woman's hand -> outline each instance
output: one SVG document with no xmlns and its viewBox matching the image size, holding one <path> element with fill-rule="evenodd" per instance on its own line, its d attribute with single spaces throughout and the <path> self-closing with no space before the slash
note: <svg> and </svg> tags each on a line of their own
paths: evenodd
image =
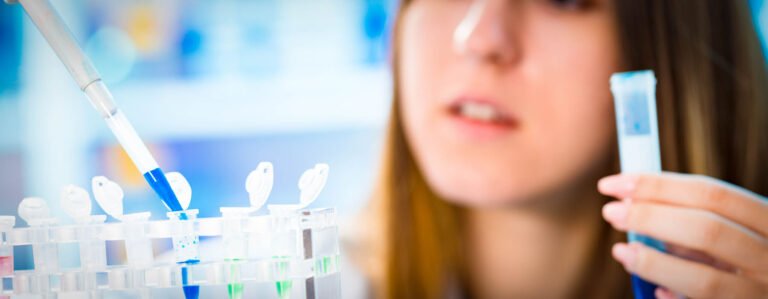
<svg viewBox="0 0 768 299">
<path fill-rule="evenodd" d="M 675 298 L 674 292 L 693 298 L 768 298 L 768 201 L 763 197 L 738 187 L 710 178 L 701 176 L 666 173 L 658 175 L 616 175 L 603 178 L 598 185 L 599 191 L 603 194 L 621 199 L 607 204 L 603 207 L 603 217 L 617 229 L 623 231 L 633 231 L 663 241 L 667 246 L 667 254 L 637 243 L 628 244 L 620 243 L 613 246 L 613 256 L 622 263 L 626 270 L 663 287 L 657 290 L 656 295 L 660 298 Z"/>
</svg>

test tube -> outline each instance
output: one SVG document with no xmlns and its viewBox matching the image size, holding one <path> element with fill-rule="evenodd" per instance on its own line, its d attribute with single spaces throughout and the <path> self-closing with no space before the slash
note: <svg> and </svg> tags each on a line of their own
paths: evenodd
<svg viewBox="0 0 768 299">
<path fill-rule="evenodd" d="M 222 231 L 222 239 L 226 253 L 225 260 L 230 261 L 229 274 L 228 295 L 230 299 L 238 299 L 242 298 L 244 285 L 241 281 L 241 275 L 239 261 L 246 259 L 248 256 L 248 242 L 246 233 L 243 229 L 245 222 L 248 218 L 255 210 L 254 208 L 228 208 L 224 207 L 219 209 L 223 219 L 222 224 L 224 229 Z"/>
<path fill-rule="evenodd" d="M 125 244 L 127 260 L 127 265 L 134 270 L 149 268 L 153 265 L 154 259 L 151 241 L 147 234 L 147 230 L 146 226 L 148 221 L 151 216 L 151 212 L 138 212 L 140 213 L 125 214 L 119 217 L 123 223 L 124 227 Z M 149 290 L 145 288 L 138 290 L 140 298 L 150 298 Z M 134 272 L 140 276 L 132 278 L 137 281 L 143 281 L 143 272 Z"/>
<path fill-rule="evenodd" d="M 661 159 L 656 106 L 656 86 L 657 82 L 654 72 L 650 70 L 638 71 L 612 74 L 610 81 L 612 92 L 614 96 L 614 104 L 619 145 L 620 164 L 622 173 L 661 173 Z M 640 299 L 655 298 L 656 285 L 637 276 L 633 273 L 631 277 L 633 287 L 634 297 Z M 661 241 L 630 231 L 627 238 L 631 242 L 639 242 L 661 251 L 665 251 L 665 246 Z"/>
<path fill-rule="evenodd" d="M 127 264 L 133 268 L 146 268 L 152 266 L 154 259 L 151 242 L 146 233 L 146 224 L 151 215 L 149 212 L 143 212 L 123 215 L 121 219 L 124 225 L 125 233 L 125 243 L 127 259 Z"/>
<path fill-rule="evenodd" d="M 293 288 L 292 271 L 290 261 L 298 257 L 301 250 L 301 238 L 299 228 L 299 214 L 294 208 L 283 209 L 284 206 L 269 205 L 271 221 L 272 219 L 271 227 L 272 231 L 270 235 L 271 248 L 273 256 L 273 267 L 274 275 L 280 279 L 275 283 L 278 298 L 283 299 L 289 298 Z"/>
<path fill-rule="evenodd" d="M 13 275 L 14 267 L 13 246 L 9 244 L 8 235 L 15 224 L 15 216 L 0 216 L 0 277 L 5 277 Z M 8 299 L 8 296 L 0 296 L 0 299 Z"/>
<path fill-rule="evenodd" d="M 199 237 L 194 230 L 194 222 L 198 214 L 198 210 L 184 210 L 182 211 L 174 211 L 166 213 L 170 220 L 179 222 L 179 230 L 173 234 L 172 239 L 176 262 L 179 264 L 191 265 L 199 263 Z M 189 269 L 185 266 L 181 268 L 183 291 L 186 299 L 195 299 L 199 297 L 199 286 L 189 284 Z"/>
<path fill-rule="evenodd" d="M 44 199 L 37 197 L 27 197 L 20 202 L 18 208 L 18 214 L 31 227 L 23 231 L 29 235 L 29 240 L 32 246 L 34 267 L 34 271 L 35 275 L 43 276 L 58 272 L 59 268 L 58 245 L 53 235 L 51 226 L 57 223 L 55 218 L 50 217 L 50 211 L 47 203 Z M 40 279 L 38 285 L 40 290 L 49 290 L 49 280 L 45 279 Z"/>
<path fill-rule="evenodd" d="M 97 215 L 84 218 L 80 221 L 79 221 L 82 226 L 80 230 L 83 237 L 79 245 L 81 266 L 83 270 L 93 271 L 105 269 L 106 267 L 106 241 L 99 236 L 100 232 L 100 228 L 99 224 L 103 224 L 106 219 L 106 215 Z"/>
<path fill-rule="evenodd" d="M 51 273 L 59 271 L 59 255 L 58 244 L 52 240 L 52 225 L 56 224 L 57 222 L 55 218 L 45 218 L 43 219 L 38 219 L 29 224 L 32 226 L 30 231 L 33 235 L 33 245 L 32 243 L 34 266 L 34 270 L 39 273 Z"/>
</svg>

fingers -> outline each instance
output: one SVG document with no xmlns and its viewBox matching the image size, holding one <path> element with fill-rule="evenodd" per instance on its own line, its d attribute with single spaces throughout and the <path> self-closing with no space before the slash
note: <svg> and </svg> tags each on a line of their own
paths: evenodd
<svg viewBox="0 0 768 299">
<path fill-rule="evenodd" d="M 684 247 L 704 252 L 718 260 L 722 260 L 737 268 L 756 273 L 768 273 L 768 239 L 758 235 L 723 217 L 707 211 L 702 210 L 643 202 L 628 203 L 624 202 L 613 202 L 606 205 L 603 210 L 604 217 L 619 230 L 629 230 Z"/>
<path fill-rule="evenodd" d="M 743 274 L 745 270 L 736 268 L 735 266 L 722 260 L 717 259 L 702 251 L 683 247 L 672 243 L 665 244 L 664 252 L 691 261 L 702 263 L 713 267 L 722 271 L 733 273 L 738 273 Z"/>
<path fill-rule="evenodd" d="M 637 201 L 656 201 L 679 206 L 697 208 L 707 210 L 720 215 L 744 226 L 764 236 L 768 236 L 768 200 L 752 192 L 711 178 L 701 176 L 667 173 L 659 175 L 625 174 L 606 177 L 599 182 L 598 187 L 601 193 L 623 199 L 628 198 Z"/>
<path fill-rule="evenodd" d="M 610 203 L 603 208 L 604 217 L 618 229 L 638 232 L 684 248 L 691 253 L 704 252 L 690 255 L 700 257 L 696 260 L 690 260 L 664 253 L 640 244 L 617 244 L 614 248 L 614 256 L 630 271 L 645 279 L 667 287 L 667 290 L 658 290 L 656 295 L 660 298 L 673 298 L 676 292 L 692 298 L 768 298 L 768 213 L 768 201 L 755 193 L 709 178 L 693 175 L 663 174 L 659 175 L 620 175 L 603 178 L 598 186 L 601 193 L 623 199 L 628 198 L 632 201 Z"/>
<path fill-rule="evenodd" d="M 702 264 L 686 260 L 663 253 L 638 243 L 631 244 L 619 243 L 613 247 L 613 256 L 624 265 L 626 270 L 647 280 L 663 286 L 670 290 L 692 298 L 764 298 L 768 292 L 764 286 L 734 274 L 723 272 Z"/>
</svg>

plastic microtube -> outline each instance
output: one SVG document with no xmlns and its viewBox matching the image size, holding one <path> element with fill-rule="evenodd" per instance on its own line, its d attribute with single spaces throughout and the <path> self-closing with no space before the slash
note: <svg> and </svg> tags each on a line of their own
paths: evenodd
<svg viewBox="0 0 768 299">
<path fill-rule="evenodd" d="M 222 215 L 222 224 L 225 229 L 222 230 L 222 238 L 226 253 L 225 258 L 230 259 L 244 259 L 248 257 L 248 243 L 246 238 L 246 234 L 243 230 L 245 222 L 254 211 L 252 208 L 228 208 L 224 207 L 219 209 Z"/>
<path fill-rule="evenodd" d="M 180 264 L 196 264 L 200 262 L 199 253 L 199 237 L 194 230 L 194 224 L 199 210 L 194 210 L 177 211 L 167 212 L 169 219 L 177 225 L 174 233 L 172 239 L 176 262 Z M 199 298 L 199 286 L 189 284 L 189 270 L 186 266 L 181 268 L 183 289 L 186 299 Z"/>
<path fill-rule="evenodd" d="M 23 198 L 18 208 L 19 215 L 31 227 L 29 231 L 32 243 L 34 266 L 35 271 L 39 273 L 51 273 L 59 270 L 59 266 L 58 245 L 52 237 L 51 226 L 57 223 L 56 219 L 50 217 L 50 212 L 46 201 L 40 198 L 35 197 Z"/>
<path fill-rule="evenodd" d="M 661 160 L 656 107 L 656 79 L 653 71 L 647 70 L 613 74 L 610 80 L 614 101 L 619 147 L 621 173 L 661 173 Z M 636 275 L 632 275 L 632 282 L 635 299 L 655 298 L 656 285 L 642 279 Z M 630 242 L 638 242 L 661 251 L 666 248 L 662 242 L 631 231 L 627 235 Z"/>
<path fill-rule="evenodd" d="M 244 285 L 241 280 L 239 261 L 248 258 L 248 242 L 246 233 L 243 230 L 249 217 L 255 210 L 254 208 L 228 208 L 224 207 L 220 209 L 223 218 L 222 223 L 224 229 L 222 231 L 222 240 L 224 244 L 225 255 L 225 259 L 232 262 L 229 268 L 229 274 L 228 295 L 230 299 L 237 299 L 242 298 Z"/>
<path fill-rule="evenodd" d="M 152 266 L 154 259 L 152 248 L 152 244 L 146 233 L 146 226 L 151 215 L 152 214 L 148 212 L 121 215 L 121 220 L 124 227 L 126 253 L 127 257 L 127 263 L 130 267 L 137 268 L 146 268 Z"/>
<path fill-rule="evenodd" d="M 52 240 L 51 227 L 52 225 L 56 224 L 56 221 L 41 221 L 32 228 L 31 232 L 33 233 L 35 242 L 32 246 L 33 250 L 34 267 L 35 271 L 42 273 L 51 273 L 59 270 L 59 265 L 58 244 Z"/>
<path fill-rule="evenodd" d="M 178 232 L 172 237 L 176 260 L 176 262 L 185 262 L 191 260 L 199 260 L 199 237 L 194 232 L 194 222 L 197 216 L 198 210 L 189 210 L 185 211 L 176 211 L 167 213 L 168 217 L 173 221 L 179 221 Z"/>
<path fill-rule="evenodd" d="M 106 268 L 107 263 L 106 254 L 106 241 L 99 236 L 102 225 L 106 219 L 106 215 L 96 215 L 84 218 L 80 223 L 80 231 L 82 234 L 82 238 L 79 245 L 81 266 L 84 270 L 100 270 Z"/>
<path fill-rule="evenodd" d="M 13 275 L 14 267 L 13 246 L 8 243 L 8 235 L 15 224 L 15 216 L 0 216 L 0 277 L 2 278 L 3 290 L 6 284 L 5 277 Z M 6 296 L 0 296 L 1 299 L 11 298 Z"/>
<path fill-rule="evenodd" d="M 92 210 L 92 204 L 88 192 L 84 189 L 74 185 L 68 185 L 64 189 L 62 193 L 60 205 L 67 215 L 71 218 L 78 224 L 76 230 L 79 236 L 79 247 L 81 268 L 85 270 L 93 270 L 106 268 L 106 241 L 100 238 L 100 224 L 104 223 L 106 219 L 106 215 L 100 215 L 94 216 L 90 215 Z"/>
</svg>

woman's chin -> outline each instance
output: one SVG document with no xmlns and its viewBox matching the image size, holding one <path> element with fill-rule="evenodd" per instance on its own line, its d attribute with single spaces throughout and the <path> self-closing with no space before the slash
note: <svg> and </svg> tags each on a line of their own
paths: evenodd
<svg viewBox="0 0 768 299">
<path fill-rule="evenodd" d="M 541 199 L 534 190 L 527 190 L 523 188 L 517 188 L 513 185 L 488 187 L 490 186 L 468 186 L 465 184 L 453 184 L 447 183 L 442 186 L 432 186 L 436 195 L 448 202 L 462 207 L 483 209 L 488 208 L 503 208 L 519 206 L 524 206 Z"/>
<path fill-rule="evenodd" d="M 584 188 L 585 180 L 570 180 L 565 176 L 557 175 L 553 176 L 531 173 L 516 173 L 508 171 L 504 177 L 497 174 L 484 176 L 480 173 L 476 173 L 472 176 L 446 176 L 446 172 L 442 172 L 443 176 L 435 176 L 427 179 L 428 185 L 437 196 L 450 203 L 467 208 L 487 209 L 492 208 L 523 208 L 528 207 L 560 205 L 564 204 L 574 197 L 580 198 L 590 191 Z M 586 175 L 582 178 L 590 177 Z"/>
</svg>

